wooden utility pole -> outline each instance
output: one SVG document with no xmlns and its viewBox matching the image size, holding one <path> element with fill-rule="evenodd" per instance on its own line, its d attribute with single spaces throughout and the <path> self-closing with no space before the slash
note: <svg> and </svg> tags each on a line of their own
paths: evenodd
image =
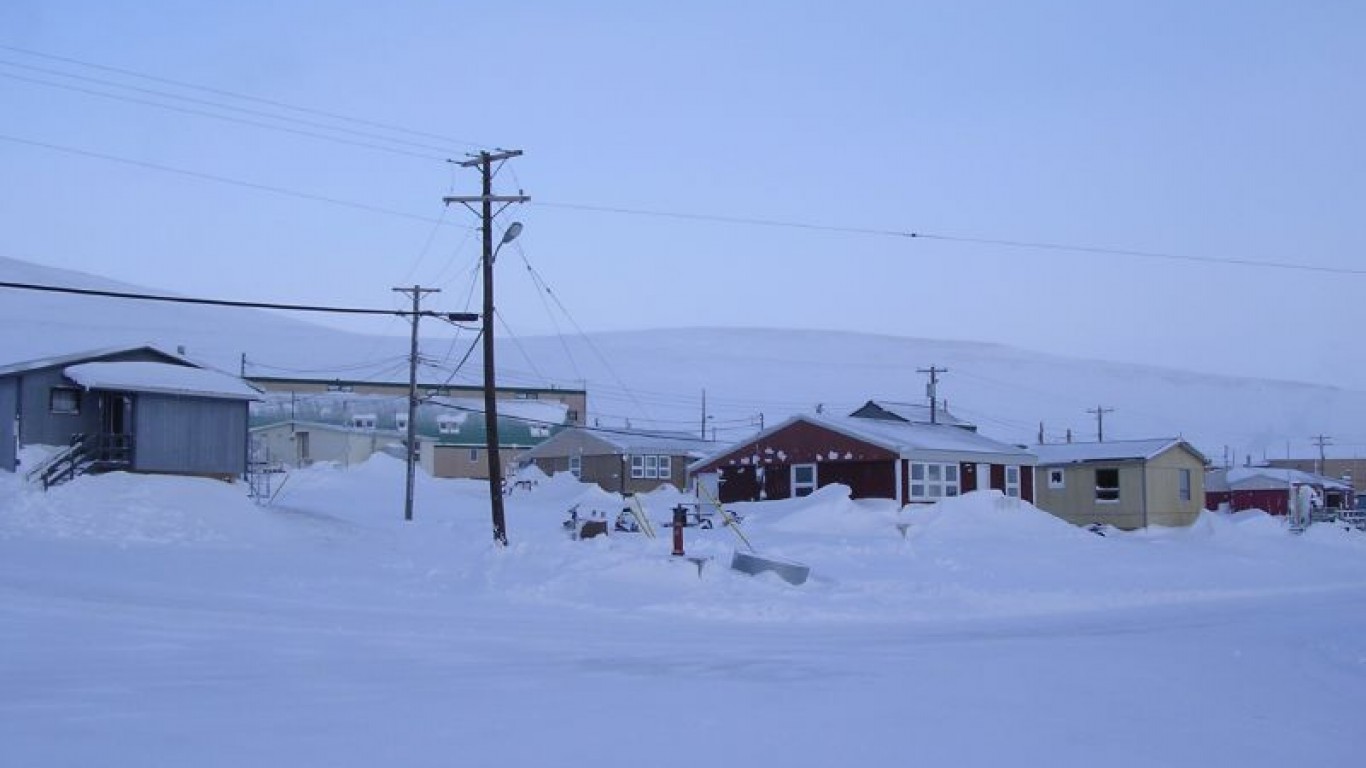
<svg viewBox="0 0 1366 768">
<path fill-rule="evenodd" d="M 1332 445 L 1331 441 L 1331 437 L 1320 434 L 1312 439 L 1319 450 L 1319 458 L 1315 473 L 1322 475 L 1326 464 L 1326 457 L 1325 448 Z"/>
<path fill-rule="evenodd" d="M 425 294 L 438 293 L 441 289 L 425 289 L 418 285 L 408 288 L 394 287 L 393 291 L 408 295 L 412 298 L 411 325 L 411 343 L 409 361 L 409 384 L 405 447 L 406 459 L 406 475 L 404 517 L 405 521 L 411 521 L 413 517 L 413 506 L 415 479 L 415 448 L 417 393 L 417 368 L 419 359 L 418 332 L 421 299 Z"/>
<path fill-rule="evenodd" d="M 1104 436 L 1103 423 L 1105 414 L 1114 412 L 1114 408 L 1107 408 L 1099 405 L 1094 409 L 1088 409 L 1086 413 L 1095 415 L 1097 418 L 1097 430 L 1098 442 L 1104 442 Z"/>
<path fill-rule="evenodd" d="M 491 512 L 494 540 L 497 545 L 506 546 L 508 542 L 503 503 L 502 473 L 497 416 L 494 356 L 494 303 L 493 270 L 496 254 L 493 242 L 493 218 L 510 204 L 529 201 L 526 195 L 495 196 L 491 188 L 496 165 L 523 154 L 521 150 L 502 150 L 494 152 L 482 151 L 459 163 L 460 167 L 474 167 L 479 169 L 482 181 L 482 194 L 478 196 L 451 196 L 442 198 L 444 203 L 459 202 L 474 212 L 481 218 L 483 239 L 483 306 L 482 317 L 484 388 L 487 460 L 491 501 Z M 521 225 L 515 222 L 505 233 L 500 246 L 518 235 Z M 493 203 L 500 203 L 499 211 L 494 211 Z M 477 211 L 472 203 L 480 203 Z"/>
<path fill-rule="evenodd" d="M 927 394 L 930 401 L 930 424 L 937 424 L 937 378 L 939 373 L 947 373 L 948 369 L 938 368 L 932 365 L 929 369 L 916 369 L 920 373 L 925 373 L 929 375 L 929 382 L 927 386 Z"/>
</svg>

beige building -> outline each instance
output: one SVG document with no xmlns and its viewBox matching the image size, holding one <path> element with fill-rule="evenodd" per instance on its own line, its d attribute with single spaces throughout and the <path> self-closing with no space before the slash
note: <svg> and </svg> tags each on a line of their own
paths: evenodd
<svg viewBox="0 0 1366 768">
<path fill-rule="evenodd" d="M 331 462 L 345 467 L 362 463 L 375 453 L 389 448 L 398 456 L 402 457 L 404 434 L 398 431 L 303 421 L 285 421 L 250 428 L 252 460 L 274 466 L 305 467 L 317 462 Z"/>
<path fill-rule="evenodd" d="M 1203 508 L 1205 457 L 1182 439 L 1164 439 L 1040 445 L 1031 449 L 1038 457 L 1035 487 L 1035 505 L 1059 517 L 1078 525 L 1102 524 L 1128 530 L 1153 526 L 1183 526 L 1192 524 Z"/>
<path fill-rule="evenodd" d="M 395 382 L 355 381 L 339 379 L 312 379 L 254 376 L 247 376 L 246 380 L 267 393 L 293 393 L 300 395 L 327 393 L 392 396 L 406 399 L 409 389 L 407 381 Z M 565 406 L 564 423 L 582 426 L 586 414 L 587 392 L 581 389 L 497 387 L 498 400 L 559 402 Z M 443 397 L 461 399 L 482 400 L 483 391 L 481 387 L 423 383 L 419 383 L 418 394 L 421 398 Z"/>
</svg>

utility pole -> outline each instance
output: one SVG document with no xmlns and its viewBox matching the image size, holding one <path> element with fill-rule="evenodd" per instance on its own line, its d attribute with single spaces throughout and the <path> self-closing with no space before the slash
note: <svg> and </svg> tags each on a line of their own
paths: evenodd
<svg viewBox="0 0 1366 768">
<path fill-rule="evenodd" d="M 1096 415 L 1098 424 L 1097 428 L 1098 442 L 1104 442 L 1104 437 L 1103 422 L 1105 414 L 1114 412 L 1114 408 L 1107 408 L 1099 405 L 1094 409 L 1088 409 L 1087 413 Z"/>
<path fill-rule="evenodd" d="M 405 449 L 406 457 L 406 476 L 404 517 L 405 521 L 411 521 L 413 517 L 413 508 L 415 477 L 415 448 L 417 393 L 417 368 L 419 359 L 418 332 L 421 300 L 424 295 L 440 292 L 440 289 L 425 289 L 418 285 L 408 288 L 395 287 L 391 290 L 410 296 L 412 301 L 411 334 L 411 343 L 409 361 L 409 383 Z"/>
<path fill-rule="evenodd" d="M 245 352 L 241 352 L 240 359 L 239 378 L 245 378 L 247 362 L 247 356 Z"/>
<path fill-rule="evenodd" d="M 707 414 L 706 410 L 706 391 L 704 387 L 701 392 L 701 420 L 700 424 L 701 428 L 701 437 L 704 441 L 706 437 Z"/>
<path fill-rule="evenodd" d="M 927 394 L 930 401 L 930 424 L 937 424 L 937 382 L 939 373 L 947 373 L 949 369 L 943 368 L 938 368 L 933 365 L 927 369 L 916 369 L 920 373 L 925 373 L 929 375 L 929 382 L 927 386 Z"/>
<path fill-rule="evenodd" d="M 1037 443 L 1039 445 L 1043 445 L 1045 441 L 1045 433 L 1044 422 L 1040 420 L 1039 425 Z"/>
<path fill-rule="evenodd" d="M 482 221 L 483 249 L 482 267 L 483 283 L 482 339 L 483 345 L 484 392 L 487 458 L 491 503 L 491 513 L 494 541 L 499 546 L 506 546 L 508 542 L 503 503 L 502 474 L 497 416 L 494 356 L 494 301 L 493 270 L 496 253 L 493 242 L 493 218 L 510 204 L 529 201 L 526 195 L 495 196 L 491 187 L 496 165 L 523 154 L 521 150 L 500 150 L 495 152 L 482 151 L 459 163 L 460 167 L 474 167 L 479 169 L 482 181 L 482 194 L 478 196 L 452 196 L 443 198 L 444 203 L 460 202 L 478 215 Z M 500 247 L 521 232 L 520 224 L 515 222 L 505 232 Z M 493 203 L 501 204 L 497 212 L 493 210 Z M 478 210 L 471 204 L 480 203 Z"/>
<path fill-rule="evenodd" d="M 1319 460 L 1316 466 L 1315 474 L 1323 475 L 1323 470 L 1326 465 L 1326 457 L 1325 448 L 1332 445 L 1331 441 L 1331 437 L 1321 434 L 1312 439 L 1319 450 Z"/>
</svg>

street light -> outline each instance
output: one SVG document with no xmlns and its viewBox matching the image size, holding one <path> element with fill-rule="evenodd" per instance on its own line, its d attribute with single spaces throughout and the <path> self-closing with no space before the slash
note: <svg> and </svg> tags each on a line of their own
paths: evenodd
<svg viewBox="0 0 1366 768">
<path fill-rule="evenodd" d="M 513 221 L 504 232 L 499 247 L 516 239 L 521 233 L 523 229 L 523 224 L 519 221 Z"/>
</svg>

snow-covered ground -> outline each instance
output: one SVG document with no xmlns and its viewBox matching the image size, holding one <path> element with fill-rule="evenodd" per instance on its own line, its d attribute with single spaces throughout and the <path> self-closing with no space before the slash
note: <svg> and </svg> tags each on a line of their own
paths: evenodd
<svg viewBox="0 0 1366 768">
<path fill-rule="evenodd" d="M 509 549 L 493 548 L 484 483 L 419 477 L 416 520 L 402 521 L 403 465 L 379 456 L 349 471 L 321 466 L 291 474 L 269 508 L 251 504 L 243 486 L 196 479 L 115 475 L 81 478 L 46 494 L 0 472 L 0 765 L 331 765 L 833 766 L 840 765 L 1359 766 L 1366 738 L 1366 534 L 1321 525 L 1295 536 L 1266 515 L 1205 516 L 1192 528 L 1097 536 L 990 492 L 911 512 L 884 502 L 855 502 L 838 486 L 799 500 L 737 506 L 745 534 L 761 552 L 810 564 L 813 577 L 802 586 L 726 568 L 738 540 L 728 529 L 686 529 L 688 554 L 715 558 L 702 570 L 669 554 L 668 530 L 572 541 L 560 526 L 570 506 L 614 518 L 621 500 L 560 475 L 508 498 Z M 665 521 L 678 496 L 662 491 L 643 499 L 654 521 Z"/>
</svg>

